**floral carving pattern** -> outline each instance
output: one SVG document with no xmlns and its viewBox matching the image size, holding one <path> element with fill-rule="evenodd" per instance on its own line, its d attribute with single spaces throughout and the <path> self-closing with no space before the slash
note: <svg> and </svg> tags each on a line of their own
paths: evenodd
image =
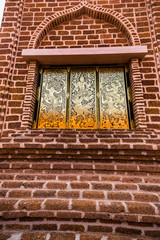
<svg viewBox="0 0 160 240">
<path fill-rule="evenodd" d="M 105 68 L 100 67 L 98 75 L 96 73 L 96 68 L 90 67 L 92 68 L 81 67 L 83 68 L 71 68 L 70 75 L 70 79 L 66 80 L 68 74 L 67 69 L 57 69 L 45 70 L 43 77 L 39 118 L 38 123 L 38 128 L 59 128 L 92 129 L 100 128 L 105 129 L 129 129 L 129 123 L 126 94 L 124 72 L 123 68 L 118 67 L 114 68 L 109 67 Z"/>
<path fill-rule="evenodd" d="M 99 79 L 100 77 L 100 116 L 101 128 L 105 128 L 110 129 L 110 128 L 117 129 L 128 129 L 129 127 L 128 115 L 126 99 L 125 83 L 124 78 L 124 73 L 123 68 L 100 68 Z"/>
<path fill-rule="evenodd" d="M 41 97 L 41 102 L 39 118 L 38 125 L 39 128 L 65 128 L 66 116 L 66 103 L 67 83 L 67 70 L 65 69 L 57 69 L 53 70 L 45 70 L 44 74 L 43 75 L 42 92 Z"/>
<path fill-rule="evenodd" d="M 69 127 L 72 128 L 78 128 L 76 129 L 82 128 L 86 129 L 87 128 L 97 128 L 96 106 L 96 73 L 95 69 L 84 68 L 82 69 L 75 69 L 71 70 L 71 79 L 70 100 L 70 116 Z"/>
</svg>

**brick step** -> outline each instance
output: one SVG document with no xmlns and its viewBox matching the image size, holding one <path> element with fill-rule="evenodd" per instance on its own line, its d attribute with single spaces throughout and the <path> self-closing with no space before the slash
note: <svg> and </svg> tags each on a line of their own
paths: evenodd
<svg viewBox="0 0 160 240">
<path fill-rule="evenodd" d="M 33 231 L 53 233 L 53 231 L 74 234 L 75 240 L 88 238 L 90 240 L 101 236 L 100 240 L 108 239 L 110 234 L 120 235 L 139 240 L 140 236 L 149 237 L 159 238 L 160 234 L 160 203 L 160 172 L 158 159 L 159 155 L 159 151 L 103 150 L 101 151 L 88 149 L 71 150 L 73 149 L 34 149 L 6 149 L 2 150 L 1 155 L 0 173 L 0 213 L 1 217 L 0 226 L 2 231 L 19 232 L 24 231 L 28 232 Z M 83 159 L 84 155 L 87 159 Z"/>
<path fill-rule="evenodd" d="M 2 181 L 11 180 L 15 181 L 19 180 L 30 181 L 34 180 L 39 181 L 43 180 L 45 181 L 49 180 L 66 181 L 83 181 L 81 182 L 88 181 L 98 181 L 96 182 L 106 181 L 116 183 L 128 183 L 126 184 L 132 183 L 139 184 L 137 183 L 144 184 L 154 184 L 158 185 L 160 183 L 160 179 L 159 176 L 155 175 L 156 176 L 152 175 L 149 176 L 149 174 L 145 175 L 139 174 L 140 175 L 135 175 L 135 173 L 125 174 L 100 173 L 93 174 L 92 175 L 90 171 L 85 173 L 79 171 L 79 172 L 68 173 L 65 171 L 58 171 L 53 174 L 52 173 L 38 172 L 30 173 L 26 173 L 25 174 L 23 170 L 16 170 L 15 172 L 7 173 L 2 173 L 1 171 L 0 178 L 2 184 Z"/>
<path fill-rule="evenodd" d="M 46 183 L 40 182 L 33 183 L 31 182 L 26 182 L 22 183 L 16 182 L 10 183 L 12 182 L 5 182 L 2 187 L 0 191 L 1 203 L 5 202 L 11 199 L 18 199 L 22 198 L 29 199 L 35 198 L 35 201 L 40 198 L 41 200 L 46 198 L 54 198 L 58 200 L 63 199 L 78 199 L 79 203 L 82 200 L 86 200 L 90 199 L 99 201 L 104 200 L 109 202 L 114 201 L 121 201 L 119 202 L 126 201 L 133 202 L 135 201 L 140 203 L 153 203 L 155 208 L 160 206 L 160 204 L 156 205 L 159 201 L 160 196 L 159 193 L 159 186 L 155 185 L 140 185 L 140 192 L 135 185 L 119 184 L 112 185 L 108 183 L 96 183 L 98 182 L 90 183 L 92 188 L 89 188 L 89 184 L 86 182 L 74 182 L 70 184 L 68 182 L 69 187 L 66 186 L 65 183 L 59 182 L 48 182 L 46 187 L 44 189 L 43 186 Z M 153 192 L 149 191 L 153 189 Z"/>
<path fill-rule="evenodd" d="M 113 161 L 116 165 L 119 164 L 125 164 L 131 165 L 136 164 L 144 166 L 144 165 L 159 166 L 160 160 L 160 156 L 146 156 L 148 157 L 142 156 L 121 156 L 95 155 L 89 155 L 85 154 L 71 155 L 62 154 L 48 155 L 31 155 L 27 156 L 26 154 L 22 155 L 23 154 L 19 154 L 17 155 L 13 155 L 5 156 L 7 155 L 2 156 L 1 154 L 0 159 L 0 163 L 2 164 L 6 163 L 8 164 L 17 163 L 21 164 L 26 163 L 37 163 L 35 162 L 43 163 L 47 163 L 47 164 L 51 162 L 53 163 L 57 163 L 61 164 L 67 162 L 68 164 L 75 163 L 88 164 L 88 163 L 92 164 L 93 163 L 102 163 L 111 164 Z"/>
<path fill-rule="evenodd" d="M 153 240 L 153 238 L 148 237 L 144 237 L 138 236 L 140 237 L 134 237 L 116 234 L 113 235 L 105 233 L 100 234 L 92 233 L 75 233 L 69 232 L 71 233 L 62 232 L 58 232 L 54 231 L 50 232 L 44 231 L 46 232 L 29 232 L 23 233 L 21 232 L 17 233 L 9 232 L 1 233 L 0 240 L 8 240 L 12 239 L 19 240 Z"/>
<path fill-rule="evenodd" d="M 160 155 L 158 156 L 134 156 L 136 155 L 128 156 L 113 156 L 98 154 L 67 154 L 63 154 L 59 153 L 61 154 L 50 154 L 42 155 L 44 154 L 38 155 L 34 154 L 32 155 L 28 154 L 28 157 L 26 154 L 22 154 L 12 155 L 14 154 L 8 155 L 0 155 L 0 162 L 6 162 L 4 161 L 13 162 L 18 162 L 16 161 L 22 162 L 29 161 L 27 162 L 34 161 L 32 162 L 40 161 L 44 161 L 49 162 L 47 161 L 59 162 L 66 161 L 70 162 L 78 160 L 77 161 L 85 162 L 94 161 L 108 162 L 108 163 L 112 161 L 124 163 L 129 163 L 136 162 L 142 164 L 154 164 L 156 161 L 157 165 L 160 161 Z"/>
<path fill-rule="evenodd" d="M 123 234 L 127 236 L 153 236 L 159 239 L 160 233 L 159 227 L 160 219 L 159 215 L 153 215 L 153 206 L 148 204 L 131 204 L 129 201 L 126 205 L 129 209 L 133 211 L 131 214 L 125 212 L 125 206 L 118 202 L 108 202 L 100 201 L 100 207 L 101 211 L 96 211 L 95 201 L 84 201 L 78 202 L 78 200 L 72 200 L 71 207 L 71 211 L 67 210 L 69 203 L 69 201 L 52 199 L 42 200 L 33 200 L 19 200 L 17 203 L 16 200 L 10 200 L 6 203 L 1 203 L 1 208 L 4 206 L 5 210 L 2 214 L 0 225 L 2 231 L 51 231 L 51 232 L 55 230 L 59 232 L 63 231 L 65 232 L 90 233 L 98 233 L 96 234 L 110 233 Z M 16 205 L 17 211 L 10 210 Z M 39 210 L 42 204 L 43 201 L 43 209 Z"/>
<path fill-rule="evenodd" d="M 156 177 L 158 177 L 157 173 L 152 173 L 152 174 L 137 172 L 132 172 L 128 173 L 126 172 L 122 172 L 110 171 L 109 173 L 104 171 L 99 171 L 97 172 L 88 170 L 84 170 L 80 173 L 83 174 L 90 174 L 97 175 L 97 173 L 100 174 L 108 175 L 117 174 L 121 174 L 125 176 L 130 176 L 134 174 L 134 175 L 138 177 L 143 175 L 145 178 L 145 176 L 147 177 L 148 176 L 153 178 L 151 179 L 155 178 L 155 182 L 157 181 L 158 183 L 158 180 L 156 180 Z M 65 174 L 65 173 L 69 175 L 73 175 L 75 173 L 79 174 L 79 170 L 72 170 L 68 171 L 64 170 L 33 170 L 28 169 L 23 171 L 23 174 L 28 175 L 38 175 L 39 173 L 42 174 L 47 175 L 47 174 L 51 175 L 60 174 Z M 10 170 L 5 170 L 5 174 L 3 170 L 0 171 L 2 178 L 0 175 L 0 179 L 5 178 L 6 178 L 6 176 L 10 177 L 8 179 L 12 178 L 13 173 L 14 175 L 16 174 L 18 175 L 22 173 L 21 170 L 13 170 L 15 171 L 8 169 Z"/>
<path fill-rule="evenodd" d="M 31 156 L 21 155 L 13 156 L 15 155 L 10 155 L 10 157 L 0 157 L 0 163 L 3 164 L 8 164 L 10 169 L 13 163 L 15 163 L 21 165 L 26 163 L 31 164 L 37 163 L 44 164 L 51 164 L 55 166 L 57 164 L 62 164 L 61 170 L 63 168 L 63 164 L 67 164 L 71 165 L 72 164 L 77 165 L 75 164 L 83 165 L 84 169 L 89 164 L 100 164 L 102 163 L 107 166 L 108 165 L 113 165 L 118 166 L 122 165 L 129 166 L 137 166 L 135 165 L 141 166 L 145 166 L 158 167 L 156 171 L 158 172 L 160 160 L 159 157 L 149 157 L 149 159 L 144 157 L 127 157 L 119 157 L 99 156 L 98 155 L 92 156 L 92 158 L 88 155 L 77 155 L 79 156 L 73 155 L 68 155 L 70 156 L 64 155 L 60 155 L 56 154 L 58 155 L 40 156 L 35 155 Z M 149 169 L 152 171 L 153 173 L 153 169 Z M 117 170 L 116 166 L 114 169 Z"/>
<path fill-rule="evenodd" d="M 154 185 L 154 184 L 158 185 L 160 182 L 159 176 L 155 175 L 146 175 L 138 174 L 140 175 L 130 174 L 121 174 L 101 173 L 91 174 L 91 172 L 90 171 L 85 173 L 81 172 L 77 172 L 69 173 L 69 174 L 65 171 L 58 171 L 53 174 L 52 173 L 44 172 L 25 173 L 20 170 L 16 170 L 18 171 L 7 173 L 2 173 L 1 171 L 0 178 L 1 182 L 5 180 L 11 180 L 15 181 L 20 180 L 30 181 L 35 180 L 41 180 L 48 181 L 46 180 L 75 181 L 102 181 L 106 181 L 116 183 L 125 183 L 129 184 L 130 183 L 134 183 L 139 184 L 137 183 L 149 184 L 149 183 Z"/>
<path fill-rule="evenodd" d="M 104 173 L 105 174 L 126 174 L 144 175 L 148 175 L 150 176 L 155 175 L 160 176 L 160 167 L 158 161 L 150 161 L 146 162 L 142 161 L 123 161 L 119 160 L 115 161 L 111 160 L 107 161 L 100 160 L 102 161 L 95 160 L 85 161 L 81 161 L 78 159 L 74 161 L 68 161 L 60 160 L 55 161 L 49 158 L 47 159 L 38 159 L 40 158 L 34 159 L 26 159 L 21 161 L 19 158 L 15 159 L 10 159 L 10 161 L 0 160 L 0 172 L 5 173 L 16 173 L 20 172 L 27 173 L 40 173 L 38 174 L 44 173 L 53 174 L 62 173 L 64 171 L 69 174 L 73 173 L 78 174 L 90 172 L 92 174 Z"/>
<path fill-rule="evenodd" d="M 105 182 L 105 177 L 100 181 L 95 181 L 93 176 L 91 181 L 86 181 L 82 180 L 78 181 L 72 180 L 68 180 L 64 181 L 60 180 L 54 180 L 55 176 L 51 177 L 47 179 L 46 175 L 39 176 L 35 177 L 32 175 L 17 175 L 15 180 L 2 180 L 1 183 L 0 197 L 3 198 L 7 197 L 7 198 L 33 198 L 31 197 L 40 198 L 46 197 L 51 198 L 61 198 L 65 199 L 69 198 L 80 199 L 102 199 L 110 201 L 115 200 L 124 201 L 122 200 L 130 201 L 147 202 L 151 202 L 155 203 L 159 202 L 160 194 L 160 185 L 157 183 L 145 183 L 141 182 L 135 183 L 142 179 L 130 177 L 122 178 L 121 177 L 121 181 L 118 181 L 118 177 L 111 177 L 111 181 L 107 180 Z M 34 180 L 34 178 L 38 178 L 40 180 Z M 133 182 L 128 180 L 132 179 Z M 28 180 L 24 179 L 27 178 Z"/>
<path fill-rule="evenodd" d="M 16 130 L 16 132 L 11 132 L 5 133 L 10 136 L 14 136 L 28 134 L 55 134 L 53 133 L 60 134 L 80 134 L 80 133 L 84 134 L 88 133 L 95 134 L 101 133 L 106 134 L 141 134 L 154 135 L 159 134 L 159 131 L 150 130 L 144 129 L 30 129 L 31 130 L 27 129 L 23 130 Z"/>
<path fill-rule="evenodd" d="M 142 135 L 138 134 L 132 136 L 125 134 L 126 135 L 119 134 L 115 134 L 111 135 L 107 134 L 79 134 L 81 135 L 75 134 L 65 134 L 61 135 L 55 134 L 46 134 L 42 136 L 32 135 L 28 135 L 23 136 L 7 137 L 3 137 L 0 142 L 6 143 L 15 142 L 15 143 L 22 142 L 24 143 L 29 142 L 39 143 L 44 142 L 42 143 L 49 142 L 54 142 L 59 143 L 57 142 L 72 143 L 77 142 L 84 143 L 99 143 L 97 142 L 104 143 L 115 143 L 119 142 L 124 143 L 142 143 L 144 142 L 149 143 L 153 142 L 154 143 L 160 144 L 160 140 L 156 137 L 152 136 L 152 138 L 145 134 Z"/>
<path fill-rule="evenodd" d="M 5 148 L 1 149 L 0 154 L 1 159 L 2 157 L 11 158 L 10 155 L 13 156 L 11 155 L 18 157 L 20 154 L 22 157 L 27 156 L 27 158 L 29 158 L 33 156 L 31 155 L 36 155 L 40 157 L 42 155 L 65 155 L 69 156 L 74 155 L 74 156 L 83 155 L 87 155 L 91 156 L 92 155 L 94 156 L 99 155 L 103 156 L 103 155 L 112 157 L 113 156 L 120 156 L 126 157 L 124 156 L 133 157 L 138 156 L 139 158 L 144 157 L 150 160 L 150 158 L 160 156 L 160 151 L 158 150 L 146 150 L 145 148 L 139 149 L 121 149 L 121 150 L 114 148 L 116 149 L 103 149 L 99 150 L 98 148 L 93 149 L 91 148 L 85 149 L 78 146 L 80 148 L 74 149 L 70 148 L 66 149 L 62 148 L 59 148 L 59 145 L 55 145 L 58 147 L 54 148 L 34 148 L 34 146 L 33 146 L 29 148 Z"/>
<path fill-rule="evenodd" d="M 9 133 L 4 136 L 0 139 L 0 148 L 34 148 L 39 149 L 43 148 L 66 149 L 95 149 L 99 150 L 108 149 L 133 149 L 156 150 L 160 150 L 160 142 L 159 133 L 155 131 L 139 130 L 47 130 L 43 130 L 24 130 L 22 131 L 18 130 L 14 133 Z"/>
<path fill-rule="evenodd" d="M 91 173 L 83 174 L 64 174 L 64 171 L 61 175 L 59 172 L 55 174 L 49 174 L 45 173 L 39 174 L 36 173 L 32 174 L 28 173 L 28 174 L 21 172 L 15 172 L 17 173 L 8 174 L 0 173 L 1 187 L 8 186 L 4 188 L 17 188 L 16 185 L 17 184 L 19 188 L 19 185 L 24 188 L 27 188 L 27 183 L 29 188 L 31 188 L 37 185 L 38 187 L 38 184 L 43 186 L 44 183 L 53 182 L 57 183 L 58 182 L 66 183 L 66 181 L 69 185 L 72 183 L 79 185 L 80 189 L 82 188 L 83 190 L 83 182 L 85 186 L 84 188 L 91 189 L 92 185 L 91 184 L 95 185 L 96 183 L 98 184 L 103 182 L 103 184 L 98 188 L 103 190 L 103 186 L 104 184 L 104 190 L 109 190 L 120 191 L 118 190 L 124 191 L 133 188 L 132 190 L 136 190 L 141 188 L 141 190 L 149 192 L 150 191 L 154 192 L 158 192 L 159 191 L 159 187 L 160 181 L 159 177 L 150 176 L 120 175 L 102 174 L 104 175 L 96 174 L 92 175 Z M 108 189 L 105 189 L 105 187 L 104 183 L 108 183 L 109 185 Z M 111 184 L 113 184 L 113 187 L 111 187 Z M 31 180 L 31 185 L 30 183 Z M 120 188 L 121 185 L 121 190 Z"/>
<path fill-rule="evenodd" d="M 160 151 L 147 151 L 125 150 L 105 150 L 77 149 L 36 149 L 38 150 L 32 149 L 4 149 L 0 151 L 0 162 L 6 162 L 4 161 L 12 162 L 16 162 L 18 161 L 23 162 L 27 161 L 29 162 L 33 161 L 38 161 L 42 162 L 43 161 L 48 162 L 50 161 L 55 162 L 55 161 L 59 162 L 66 161 L 71 162 L 80 161 L 84 163 L 86 162 L 90 162 L 97 161 L 109 163 L 112 161 L 123 163 L 126 165 L 126 163 L 132 164 L 133 162 L 137 164 L 150 164 L 154 165 L 155 164 L 159 164 L 160 160 Z"/>
<path fill-rule="evenodd" d="M 60 134 L 54 133 L 50 134 L 48 133 L 46 134 L 41 134 L 37 136 L 36 134 L 26 134 L 23 136 L 16 134 L 18 135 L 8 137 L 4 137 L 2 138 L 8 140 L 12 139 L 17 141 L 21 141 L 21 139 L 29 139 L 31 142 L 33 138 L 34 140 L 43 139 L 47 139 L 51 140 L 58 139 L 67 139 L 74 138 L 85 139 L 104 138 L 102 139 L 106 138 L 110 140 L 114 138 L 129 139 L 136 139 L 140 138 L 153 139 L 157 137 L 153 135 L 152 137 L 152 135 L 150 136 L 146 134 L 137 134 L 131 135 L 124 133 L 126 134 L 119 134 L 121 133 L 116 134 L 112 134 L 94 133 L 80 133 L 78 134 L 74 133 L 70 134 L 66 133 Z"/>
<path fill-rule="evenodd" d="M 132 222 L 152 223 L 159 224 L 160 220 L 159 214 L 160 212 L 160 206 L 159 202 L 160 198 L 160 191 L 159 178 L 142 177 L 114 175 L 110 175 L 106 176 L 106 174 L 98 176 L 89 174 L 90 175 L 58 175 L 43 175 L 45 174 L 27 175 L 16 173 L 13 180 L 6 180 L 4 178 L 1 182 L 0 201 L 0 209 L 3 218 L 13 219 L 27 217 L 31 221 L 39 221 L 39 219 L 33 219 L 43 216 L 43 218 L 60 218 L 69 219 L 73 218 L 80 222 L 89 219 L 94 221 L 98 219 L 107 221 Z M 30 215 L 30 211 L 35 211 L 33 215 Z M 26 215 L 26 209 L 29 214 Z M 50 211 L 50 215 L 48 215 L 48 210 Z M 4 177 L 6 175 L 0 175 Z"/>
</svg>

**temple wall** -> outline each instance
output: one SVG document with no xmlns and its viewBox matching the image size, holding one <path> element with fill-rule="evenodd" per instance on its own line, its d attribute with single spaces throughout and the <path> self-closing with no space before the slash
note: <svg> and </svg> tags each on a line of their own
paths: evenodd
<svg viewBox="0 0 160 240">
<path fill-rule="evenodd" d="M 35 0 L 6 0 L 4 14 L 0 32 L 0 149 L 0 239 L 29 240 L 27 239 L 53 240 L 143 240 L 160 239 L 160 193 L 160 169 L 159 165 L 160 157 L 160 74 L 160 4 L 159 0 L 99 0 L 95 1 Z M 32 129 L 32 125 L 35 106 L 36 93 L 39 70 L 42 66 L 36 61 L 26 62 L 21 55 L 23 49 L 64 49 L 126 47 L 143 45 L 148 47 L 148 52 L 142 60 L 136 58 L 127 63 L 130 75 L 135 123 L 135 128 L 123 130 L 107 129 L 83 130 L 69 129 Z"/>
</svg>

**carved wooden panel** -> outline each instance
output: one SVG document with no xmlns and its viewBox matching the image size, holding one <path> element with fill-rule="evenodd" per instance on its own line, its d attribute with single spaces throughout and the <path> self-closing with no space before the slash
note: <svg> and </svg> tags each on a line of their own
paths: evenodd
<svg viewBox="0 0 160 240">
<path fill-rule="evenodd" d="M 82 129 L 97 128 L 97 124 L 96 103 L 96 69 L 94 68 L 82 68 L 80 69 L 73 69 L 71 70 L 70 83 L 70 107 L 69 124 L 69 128 Z"/>
<path fill-rule="evenodd" d="M 41 88 L 41 99 L 39 111 L 38 128 L 57 128 L 94 129 L 98 128 L 107 129 L 129 129 L 129 124 L 127 104 L 126 91 L 124 75 L 124 71 L 122 67 L 113 68 L 113 67 L 106 68 L 100 67 L 99 70 L 93 67 L 90 68 L 82 67 L 80 68 L 71 68 L 70 73 L 66 72 L 70 69 L 55 69 L 45 70 L 43 76 L 43 80 Z"/>
<path fill-rule="evenodd" d="M 100 122 L 101 128 L 111 129 L 109 128 L 118 129 L 128 129 L 129 127 L 128 115 L 126 98 L 126 94 L 124 76 L 124 72 L 123 68 L 100 68 L 99 73 L 100 96 Z"/>
<path fill-rule="evenodd" d="M 41 100 L 39 117 L 38 124 L 38 128 L 65 128 L 66 126 L 66 103 L 67 83 L 67 70 L 65 69 L 52 69 L 48 70 L 45 70 L 44 74 L 43 75 L 43 80 L 41 94 Z"/>
</svg>

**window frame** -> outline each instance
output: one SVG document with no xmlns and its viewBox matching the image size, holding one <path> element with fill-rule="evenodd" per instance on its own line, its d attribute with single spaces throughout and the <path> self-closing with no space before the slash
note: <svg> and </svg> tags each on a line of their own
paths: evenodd
<svg viewBox="0 0 160 240">
<path fill-rule="evenodd" d="M 121 68 L 123 69 L 124 77 L 125 95 L 126 101 L 126 107 L 127 111 L 129 128 L 127 129 L 133 129 L 135 128 L 134 119 L 133 108 L 132 104 L 131 89 L 129 77 L 129 68 L 128 64 L 103 64 L 99 65 L 70 65 L 52 66 L 54 65 L 42 66 L 40 68 L 39 75 L 38 86 L 40 89 L 38 94 L 39 96 L 38 104 L 36 99 L 36 104 L 38 107 L 35 106 L 35 110 L 33 123 L 32 128 L 35 129 L 40 129 L 42 128 L 38 128 L 38 123 L 40 107 L 41 99 L 42 88 L 43 78 L 43 74 L 45 70 L 56 69 L 66 69 L 68 74 L 67 75 L 67 85 L 69 84 L 70 86 L 70 73 L 71 69 L 91 68 L 95 68 L 96 70 L 96 88 L 97 88 L 97 82 L 99 86 L 99 69 L 102 68 Z M 97 111 L 97 129 L 104 129 L 99 127 L 100 123 L 100 103 L 98 103 Z M 66 105 L 66 116 L 68 116 L 68 121 L 69 119 L 69 101 L 67 98 Z M 71 129 L 69 126 L 64 129 Z M 97 95 L 96 97 L 96 103 L 97 101 Z M 97 89 L 96 89 L 96 93 L 97 93 Z M 66 118 L 66 122 L 67 124 L 67 120 Z M 99 106 L 99 111 L 98 109 Z M 52 128 L 55 129 L 57 128 Z M 106 129 L 108 128 L 103 128 Z M 117 128 L 112 128 L 115 129 Z"/>
<path fill-rule="evenodd" d="M 74 64 L 78 65 L 78 62 L 84 59 L 87 61 L 87 64 L 93 64 L 95 65 L 100 63 L 103 64 L 128 64 L 129 66 L 130 83 L 132 92 L 133 109 L 136 129 L 146 129 L 147 127 L 146 119 L 144 98 L 143 94 L 142 77 L 140 70 L 140 61 L 147 55 L 148 51 L 147 46 L 137 45 L 139 46 L 116 47 L 96 48 L 86 48 L 82 49 L 78 48 L 66 49 L 22 49 L 22 55 L 23 59 L 28 63 L 28 72 L 25 96 L 23 107 L 22 121 L 21 128 L 24 129 L 32 129 L 33 118 L 35 106 L 36 96 L 36 91 L 39 72 L 39 65 L 47 65 L 47 61 L 51 64 L 56 66 L 64 64 L 64 56 L 66 61 L 73 59 L 72 60 Z M 60 58 L 58 63 L 54 60 Z M 94 55 L 94 64 L 93 62 L 92 55 Z"/>
</svg>

